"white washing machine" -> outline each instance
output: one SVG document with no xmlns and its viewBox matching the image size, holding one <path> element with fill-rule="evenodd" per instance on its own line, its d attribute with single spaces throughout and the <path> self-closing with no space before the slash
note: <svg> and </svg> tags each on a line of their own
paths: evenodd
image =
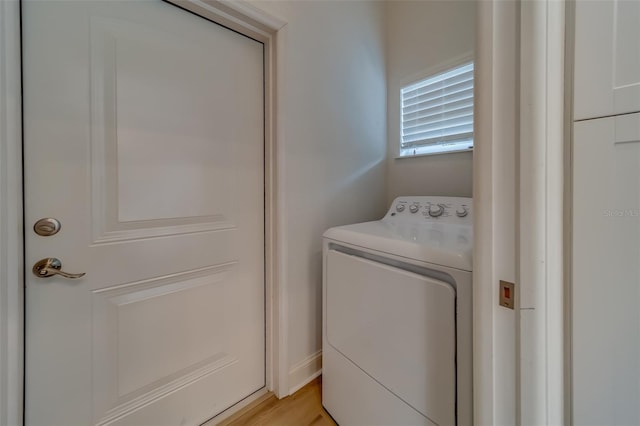
<svg viewBox="0 0 640 426">
<path fill-rule="evenodd" d="M 472 199 L 452 197 L 398 197 L 382 220 L 332 228 L 325 232 L 323 243 L 324 268 L 323 289 L 323 405 L 340 426 L 407 425 L 472 425 Z"/>
</svg>

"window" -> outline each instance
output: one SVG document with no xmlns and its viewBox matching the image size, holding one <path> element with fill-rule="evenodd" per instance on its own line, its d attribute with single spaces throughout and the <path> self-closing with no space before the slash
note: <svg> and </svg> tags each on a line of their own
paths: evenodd
<svg viewBox="0 0 640 426">
<path fill-rule="evenodd" d="M 409 85 L 401 89 L 401 132 L 400 157 L 472 150 L 473 143 L 473 62 L 468 62 Z"/>
</svg>

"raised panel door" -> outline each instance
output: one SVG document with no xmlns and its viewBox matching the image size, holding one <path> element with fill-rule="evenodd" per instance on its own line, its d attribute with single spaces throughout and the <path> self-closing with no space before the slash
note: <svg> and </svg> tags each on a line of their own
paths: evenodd
<svg viewBox="0 0 640 426">
<path fill-rule="evenodd" d="M 26 264 L 31 265 L 42 258 L 57 257 L 66 271 L 87 273 L 81 279 L 69 280 L 59 276 L 41 279 L 26 271 L 26 423 L 30 425 L 160 425 L 199 424 L 265 386 L 264 288 L 264 94 L 263 44 L 164 2 L 143 0 L 128 2 L 98 1 L 25 1 L 23 7 Z M 56 217 L 63 226 L 58 234 L 48 237 L 36 235 L 29 226 L 42 217 Z"/>
</svg>

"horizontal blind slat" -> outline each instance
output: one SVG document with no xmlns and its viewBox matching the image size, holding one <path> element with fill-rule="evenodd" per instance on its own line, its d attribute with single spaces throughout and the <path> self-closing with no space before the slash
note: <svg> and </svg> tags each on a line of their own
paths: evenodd
<svg viewBox="0 0 640 426">
<path fill-rule="evenodd" d="M 439 137 L 428 139 L 423 139 L 416 141 L 404 143 L 402 144 L 401 149 L 407 149 L 411 148 L 431 145 L 435 145 L 443 143 L 460 142 L 469 141 L 469 143 L 472 143 L 473 135 L 472 131 L 467 133 L 451 135 Z"/>
<path fill-rule="evenodd" d="M 423 139 L 431 139 L 440 137 L 451 136 L 458 134 L 468 133 L 473 132 L 473 123 L 466 123 L 456 126 L 448 127 L 444 128 L 426 131 L 402 137 L 402 144 L 409 142 L 414 142 Z"/>
<path fill-rule="evenodd" d="M 473 111 L 473 98 L 468 98 L 442 105 L 434 105 L 434 106 L 410 113 L 402 114 L 403 123 L 409 122 L 423 118 L 432 116 L 443 113 L 447 113 L 467 108 Z"/>
<path fill-rule="evenodd" d="M 437 82 L 414 85 L 410 87 L 406 87 L 401 89 L 401 94 L 406 97 L 410 97 L 414 96 L 419 93 L 431 90 L 435 87 L 439 87 L 451 85 L 461 81 L 473 79 L 473 69 L 465 72 L 458 74 L 449 78 L 444 79 Z"/>
<path fill-rule="evenodd" d="M 465 81 L 445 88 L 441 88 L 419 96 L 414 97 L 410 100 L 402 99 L 402 107 L 409 107 L 427 101 L 440 98 L 444 96 L 469 90 L 473 91 L 473 81 Z"/>
<path fill-rule="evenodd" d="M 402 133 L 403 139 L 415 135 L 425 132 L 441 130 L 452 129 L 462 125 L 473 125 L 473 117 L 469 115 L 464 115 L 466 116 L 452 118 L 447 120 L 441 120 L 434 123 L 430 123 L 419 126 L 415 126 L 412 128 L 408 129 L 404 128 Z"/>
<path fill-rule="evenodd" d="M 405 91 L 409 91 L 444 80 L 454 77 L 460 74 L 466 73 L 473 70 L 473 62 L 465 64 L 453 69 L 435 75 L 421 81 L 417 82 L 402 89 Z"/>
<path fill-rule="evenodd" d="M 455 93 L 448 94 L 444 96 L 417 104 L 407 107 L 402 107 L 402 114 L 418 111 L 429 108 L 436 105 L 446 105 L 450 103 L 466 99 L 473 99 L 473 89 L 469 89 Z"/>
<path fill-rule="evenodd" d="M 437 110 L 427 115 L 422 115 L 416 118 L 408 118 L 406 116 L 416 114 L 412 113 L 402 117 L 403 129 L 410 130 L 415 127 L 450 119 L 466 116 L 473 117 L 473 106 L 471 105 L 459 108 L 442 111 Z"/>
<path fill-rule="evenodd" d="M 459 76 L 454 80 L 433 85 L 428 86 L 408 92 L 402 94 L 402 98 L 404 102 L 411 102 L 415 99 L 436 92 L 438 92 L 444 89 L 448 89 L 457 86 L 464 85 L 473 84 L 473 74 L 465 75 Z"/>
</svg>

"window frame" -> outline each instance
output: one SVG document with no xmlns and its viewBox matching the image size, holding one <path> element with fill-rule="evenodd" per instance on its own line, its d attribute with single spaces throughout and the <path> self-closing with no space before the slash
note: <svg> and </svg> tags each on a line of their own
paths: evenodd
<svg viewBox="0 0 640 426">
<path fill-rule="evenodd" d="M 402 90 L 407 87 L 434 76 L 470 62 L 474 63 L 474 110 L 473 115 L 475 124 L 475 71 L 476 67 L 474 55 L 469 52 L 464 54 L 442 62 L 437 65 L 428 68 L 418 73 L 403 79 L 399 82 L 399 87 L 394 95 L 398 102 L 398 120 L 397 138 L 395 141 L 395 159 L 403 159 L 430 156 L 473 152 L 473 146 L 469 148 L 449 151 L 420 153 L 414 154 L 402 154 Z"/>
</svg>

